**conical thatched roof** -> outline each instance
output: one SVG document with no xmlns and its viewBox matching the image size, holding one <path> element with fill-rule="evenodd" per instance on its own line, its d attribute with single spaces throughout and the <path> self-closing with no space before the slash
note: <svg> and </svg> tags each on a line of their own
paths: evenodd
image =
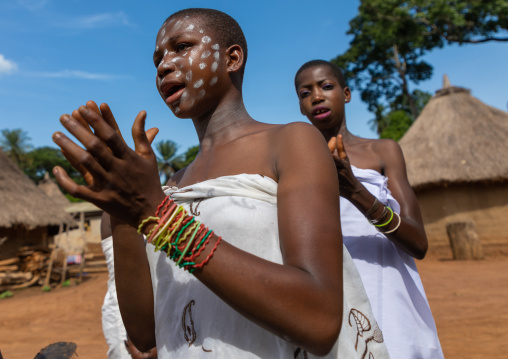
<svg viewBox="0 0 508 359">
<path fill-rule="evenodd" d="M 33 183 L 0 149 L 0 227 L 8 228 L 18 225 L 22 225 L 30 229 L 43 226 L 52 225 L 58 225 L 61 223 L 67 222 L 71 219 L 60 206 L 59 206 Z"/>
<path fill-rule="evenodd" d="M 48 172 L 46 172 L 43 179 L 38 183 L 37 187 L 41 190 L 47 195 L 52 198 L 55 203 L 56 203 L 64 209 L 72 203 L 64 195 L 61 191 L 56 182 L 52 179 L 50 177 Z"/>
<path fill-rule="evenodd" d="M 406 161 L 409 181 L 414 188 L 419 188 L 452 183 L 483 182 L 497 182 L 508 181 L 508 113 L 486 105 L 478 99 L 470 95 L 470 91 L 459 87 L 451 86 L 445 74 L 443 89 L 437 91 L 422 111 L 420 115 L 407 132 L 399 142 L 402 148 Z"/>
</svg>

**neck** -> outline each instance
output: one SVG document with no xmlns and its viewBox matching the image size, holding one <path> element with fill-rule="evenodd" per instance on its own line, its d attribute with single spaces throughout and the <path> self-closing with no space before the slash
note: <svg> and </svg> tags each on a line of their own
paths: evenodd
<svg viewBox="0 0 508 359">
<path fill-rule="evenodd" d="M 321 130 L 321 132 L 325 138 L 327 142 L 333 137 L 337 137 L 339 134 L 342 135 L 344 141 L 347 142 L 355 136 L 348 131 L 345 119 L 338 125 L 330 129 Z"/>
<path fill-rule="evenodd" d="M 200 143 L 200 149 L 205 151 L 219 145 L 224 144 L 238 138 L 238 135 L 245 126 L 255 122 L 248 113 L 245 107 L 241 93 L 237 92 L 222 99 L 221 103 L 209 113 L 192 120 Z"/>
</svg>

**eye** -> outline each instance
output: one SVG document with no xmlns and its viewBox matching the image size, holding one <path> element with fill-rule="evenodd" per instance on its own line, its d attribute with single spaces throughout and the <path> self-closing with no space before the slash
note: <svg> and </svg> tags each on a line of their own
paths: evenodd
<svg viewBox="0 0 508 359">
<path fill-rule="evenodd" d="M 322 89 L 327 90 L 331 90 L 335 87 L 331 84 L 327 83 L 323 85 L 322 88 Z"/>
<path fill-rule="evenodd" d="M 189 47 L 190 47 L 190 45 L 186 43 L 179 43 L 181 44 L 177 44 L 175 48 L 175 52 L 177 53 L 186 49 Z"/>
<path fill-rule="evenodd" d="M 306 90 L 302 90 L 304 91 L 301 91 L 299 95 L 300 99 L 302 99 L 308 96 L 309 96 L 310 92 L 311 91 Z"/>
</svg>

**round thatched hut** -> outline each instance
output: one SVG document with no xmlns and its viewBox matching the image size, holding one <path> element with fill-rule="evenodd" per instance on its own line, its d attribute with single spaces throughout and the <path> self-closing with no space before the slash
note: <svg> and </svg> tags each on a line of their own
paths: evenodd
<svg viewBox="0 0 508 359">
<path fill-rule="evenodd" d="M 49 242 L 49 236 L 58 231 L 58 226 L 63 223 L 68 223 L 72 220 L 62 207 L 57 204 L 34 184 L 0 149 L 0 240 L 0 259 L 9 258 L 16 254 L 19 247 L 27 245 L 39 246 L 47 246 Z"/>
<path fill-rule="evenodd" d="M 420 204 L 431 251 L 450 247 L 445 226 L 450 222 L 464 220 L 473 220 L 484 248 L 508 245 L 508 232 L 505 225 L 508 212 L 508 113 L 489 106 L 472 96 L 469 90 L 451 85 L 445 74 L 443 88 L 436 92 L 409 130 L 400 141 L 407 165 L 408 178 L 415 191 Z"/>
</svg>

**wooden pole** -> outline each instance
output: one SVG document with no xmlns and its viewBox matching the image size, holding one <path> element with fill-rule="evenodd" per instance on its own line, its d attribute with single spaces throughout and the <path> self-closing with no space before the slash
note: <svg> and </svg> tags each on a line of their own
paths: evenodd
<svg viewBox="0 0 508 359">
<path fill-rule="evenodd" d="M 44 282 L 44 287 L 50 286 L 49 285 L 50 279 L 54 260 L 56 253 L 57 247 L 57 243 L 53 243 L 53 248 L 51 252 L 50 259 L 48 267 L 46 276 Z M 63 223 L 61 223 L 59 227 L 58 240 L 63 231 Z"/>
<path fill-rule="evenodd" d="M 473 259 L 483 259 L 484 257 L 483 249 L 473 221 L 470 220 L 448 223 L 446 227 L 452 250 L 454 259 L 456 260 Z"/>
</svg>

